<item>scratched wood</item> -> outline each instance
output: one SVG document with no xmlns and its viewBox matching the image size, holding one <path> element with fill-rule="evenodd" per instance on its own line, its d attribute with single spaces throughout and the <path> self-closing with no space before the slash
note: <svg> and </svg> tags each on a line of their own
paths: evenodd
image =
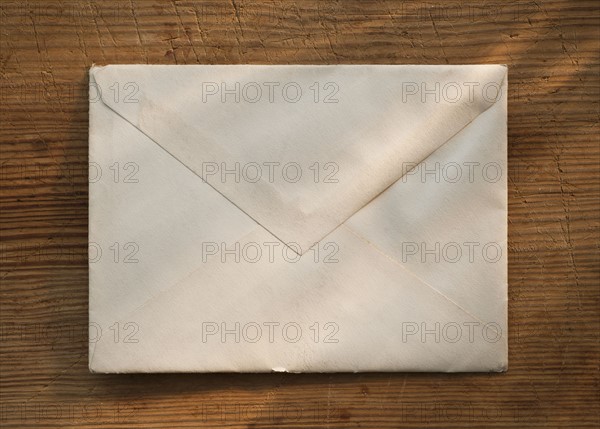
<svg viewBox="0 0 600 429">
<path fill-rule="evenodd" d="M 2 251 L 0 327 L 1 427 L 318 427 L 444 427 L 597 427 L 599 420 L 599 191 L 599 7 L 596 1 L 436 2 L 311 0 L 285 1 L 212 0 L 204 2 L 92 1 L 35 2 L 3 1 L 0 5 L 1 219 Z M 87 162 L 88 140 L 87 71 L 92 63 L 219 64 L 258 63 L 287 64 L 350 64 L 355 63 L 426 64 L 505 63 L 509 65 L 509 324 L 510 368 L 506 374 L 174 375 L 91 375 L 87 369 Z"/>
</svg>

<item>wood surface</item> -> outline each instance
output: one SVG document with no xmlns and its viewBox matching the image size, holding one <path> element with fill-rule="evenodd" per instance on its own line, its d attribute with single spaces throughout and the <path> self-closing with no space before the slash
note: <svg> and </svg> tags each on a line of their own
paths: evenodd
<svg viewBox="0 0 600 429">
<path fill-rule="evenodd" d="M 125 427 L 332 428 L 599 427 L 599 266 L 600 151 L 599 146 L 599 5 L 597 1 L 435 2 L 324 0 L 271 1 L 225 0 L 156 2 L 158 1 L 1 1 L 0 6 L 0 89 L 1 210 L 0 367 L 0 427 Z M 252 375 L 96 375 L 87 370 L 88 88 L 87 70 L 92 63 L 215 64 L 263 63 L 276 64 L 459 64 L 504 63 L 509 65 L 509 371 L 501 374 L 368 374 L 302 375 L 280 374 Z"/>
</svg>

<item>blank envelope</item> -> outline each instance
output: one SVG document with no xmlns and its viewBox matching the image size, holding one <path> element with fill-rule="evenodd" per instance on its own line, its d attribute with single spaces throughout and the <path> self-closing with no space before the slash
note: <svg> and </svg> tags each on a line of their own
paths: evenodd
<svg viewBox="0 0 600 429">
<path fill-rule="evenodd" d="M 238 65 L 112 65 L 90 69 L 89 310 L 90 333 L 89 366 L 92 372 L 221 372 L 504 371 L 507 367 L 507 68 L 501 65 L 421 66 L 380 65 L 296 66 Z"/>
</svg>

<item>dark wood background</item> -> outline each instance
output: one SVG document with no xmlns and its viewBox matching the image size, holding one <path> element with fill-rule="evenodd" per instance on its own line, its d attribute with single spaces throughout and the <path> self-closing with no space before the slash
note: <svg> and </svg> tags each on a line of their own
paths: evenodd
<svg viewBox="0 0 600 429">
<path fill-rule="evenodd" d="M 4 1 L 0 3 L 1 245 L 2 253 L 0 323 L 1 427 L 326 427 L 330 428 L 409 427 L 599 427 L 599 263 L 600 158 L 599 139 L 599 7 L 596 1 L 515 1 L 431 2 L 338 0 L 256 1 L 241 0 L 177 1 Z M 502 374 L 470 374 L 208 375 L 92 375 L 87 370 L 87 235 L 88 69 L 92 63 L 223 64 L 254 63 L 291 64 L 385 63 L 394 64 L 446 64 L 503 63 L 509 64 L 509 346 L 509 372 Z"/>
</svg>

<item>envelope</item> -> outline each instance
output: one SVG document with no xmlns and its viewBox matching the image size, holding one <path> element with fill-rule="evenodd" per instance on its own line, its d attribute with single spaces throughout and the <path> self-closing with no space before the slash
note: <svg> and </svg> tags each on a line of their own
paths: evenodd
<svg viewBox="0 0 600 429">
<path fill-rule="evenodd" d="M 208 65 L 111 65 L 90 68 L 89 141 L 89 369 L 94 372 L 221 372 L 504 371 L 507 367 L 507 67 L 500 65 L 338 65 L 334 66 Z"/>
</svg>

